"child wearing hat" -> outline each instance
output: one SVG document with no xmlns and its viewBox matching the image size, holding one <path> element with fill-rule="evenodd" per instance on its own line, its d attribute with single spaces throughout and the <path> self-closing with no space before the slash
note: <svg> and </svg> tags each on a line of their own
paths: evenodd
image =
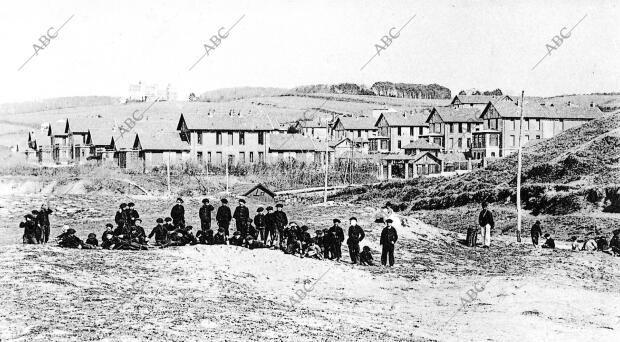
<svg viewBox="0 0 620 342">
<path fill-rule="evenodd" d="M 98 247 L 99 245 L 98 241 L 96 237 L 96 234 L 92 233 L 89 233 L 86 242 L 85 240 L 85 244 L 92 246 L 94 249 L 94 247 Z"/>
<path fill-rule="evenodd" d="M 549 233 L 544 234 L 544 236 L 546 240 L 545 243 L 541 246 L 542 248 L 555 249 L 555 243 L 553 237 L 552 239 Z"/>
<path fill-rule="evenodd" d="M 201 223 L 201 230 L 203 231 L 210 230 L 211 228 L 211 215 L 214 208 L 210 203 L 209 205 L 209 199 L 205 197 L 202 201 L 203 205 L 200 207 L 199 212 L 199 216 Z M 212 235 L 212 230 L 211 233 Z"/>
<path fill-rule="evenodd" d="M 156 245 L 160 245 L 165 244 L 168 240 L 168 236 L 169 232 L 168 231 L 164 225 L 164 220 L 161 218 L 157 218 L 156 221 L 156 225 L 151 231 L 146 240 L 148 242 L 154 235 L 155 239 L 155 243 Z"/>
<path fill-rule="evenodd" d="M 233 234 L 233 235 L 229 240 L 229 245 L 242 246 L 244 239 L 241 235 L 241 232 L 237 231 L 236 230 Z"/>
<path fill-rule="evenodd" d="M 275 218 L 273 211 L 273 206 L 267 206 L 266 209 L 267 213 L 266 213 L 264 218 L 265 222 L 265 234 L 263 242 L 267 245 L 267 244 L 272 247 L 274 242 L 278 240 L 276 225 Z"/>
<path fill-rule="evenodd" d="M 257 213 L 254 217 L 253 223 L 254 222 L 255 227 L 258 232 L 258 236 L 257 238 L 264 243 L 266 239 L 265 234 L 266 227 L 265 224 L 265 217 L 264 212 L 263 214 L 264 208 L 262 207 L 258 207 L 257 209 Z"/>
<path fill-rule="evenodd" d="M 173 224 L 172 223 L 172 219 L 171 217 L 167 217 L 163 220 L 165 221 L 163 226 L 165 227 L 167 231 L 171 232 L 175 230 L 175 228 Z"/>
<path fill-rule="evenodd" d="M 37 244 L 38 242 L 36 234 L 37 234 L 37 228 L 34 219 L 33 215 L 29 213 L 24 216 L 24 220 L 19 224 L 20 228 L 24 228 L 23 238 L 22 239 L 24 244 Z"/>
<path fill-rule="evenodd" d="M 348 236 L 347 243 L 349 250 L 350 257 L 353 264 L 357 264 L 359 261 L 359 256 L 360 250 L 359 243 L 364 239 L 365 235 L 363 230 L 357 223 L 356 217 L 350 217 L 350 226 L 348 232 Z"/>
<path fill-rule="evenodd" d="M 226 238 L 224 229 L 220 227 L 215 235 L 214 234 L 213 240 L 213 244 L 216 245 L 225 245 L 226 243 Z"/>
<path fill-rule="evenodd" d="M 340 219 L 333 219 L 333 226 L 329 230 L 330 237 L 331 243 L 331 249 L 332 259 L 334 259 L 339 262 L 342 256 L 341 250 L 341 246 L 344 241 L 344 234 L 343 230 L 340 226 Z"/>
<path fill-rule="evenodd" d="M 179 197 L 178 199 L 177 197 L 176 203 L 171 210 L 170 216 L 172 219 L 172 224 L 176 227 L 184 227 L 185 225 L 185 212 L 183 204 L 184 203 L 183 199 Z"/>
<path fill-rule="evenodd" d="M 223 228 L 225 236 L 228 237 L 229 235 L 229 229 L 230 221 L 232 220 L 232 216 L 230 208 L 228 206 L 228 202 L 226 198 L 221 198 L 221 205 L 218 209 L 216 215 L 216 220 L 219 228 Z"/>
</svg>

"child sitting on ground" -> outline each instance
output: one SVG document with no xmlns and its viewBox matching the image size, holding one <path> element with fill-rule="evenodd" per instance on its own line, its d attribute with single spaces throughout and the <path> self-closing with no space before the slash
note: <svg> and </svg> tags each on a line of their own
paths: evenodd
<svg viewBox="0 0 620 342">
<path fill-rule="evenodd" d="M 551 238 L 549 233 L 547 233 L 543 235 L 546 239 L 545 243 L 540 247 L 550 249 L 555 249 L 555 243 L 553 238 Z"/>
<path fill-rule="evenodd" d="M 323 260 L 323 255 L 320 247 L 312 240 L 311 239 L 306 247 L 305 257 L 315 258 L 321 260 Z"/>
<path fill-rule="evenodd" d="M 369 246 L 364 246 L 362 251 L 360 254 L 360 265 L 368 266 L 372 266 L 375 264 L 374 263 L 370 248 Z"/>
<path fill-rule="evenodd" d="M 87 241 L 86 239 L 85 243 L 94 247 L 98 247 L 98 241 L 95 234 L 94 233 L 90 233 L 89 235 L 88 233 Z"/>
</svg>

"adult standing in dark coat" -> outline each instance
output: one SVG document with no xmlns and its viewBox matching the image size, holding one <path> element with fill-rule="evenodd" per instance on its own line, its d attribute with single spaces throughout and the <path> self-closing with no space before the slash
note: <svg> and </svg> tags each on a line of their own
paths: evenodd
<svg viewBox="0 0 620 342">
<path fill-rule="evenodd" d="M 494 222 L 492 212 L 488 208 L 488 203 L 483 201 L 482 205 L 482 209 L 479 215 L 478 222 L 481 229 L 482 236 L 483 242 L 483 248 L 489 248 L 490 246 L 491 235 L 491 231 L 494 227 Z"/>
<path fill-rule="evenodd" d="M 380 245 L 382 245 L 382 249 L 381 262 L 385 267 L 389 260 L 389 265 L 391 268 L 394 264 L 394 254 L 395 244 L 398 239 L 397 231 L 392 225 L 393 222 L 392 219 L 386 219 L 386 227 L 382 231 L 380 241 Z"/>
<path fill-rule="evenodd" d="M 282 203 L 278 203 L 277 205 L 276 203 L 276 210 L 273 215 L 275 220 L 277 233 L 280 237 L 280 241 L 279 242 L 281 243 L 283 238 L 282 233 L 283 229 L 287 226 L 289 222 L 286 214 L 283 210 L 283 205 Z"/>
<path fill-rule="evenodd" d="M 335 261 L 340 261 L 341 257 L 342 257 L 341 246 L 344 240 L 344 234 L 343 229 L 339 225 L 341 220 L 335 219 L 333 221 L 334 225 L 329 229 L 329 234 L 331 235 L 330 239 L 332 243 L 331 254 L 332 252 L 332 258 L 337 260 Z"/>
<path fill-rule="evenodd" d="M 43 234 L 42 239 L 43 242 L 46 243 L 48 242 L 50 233 L 50 224 L 49 215 L 53 212 L 46 204 L 42 204 L 37 219 L 39 225 L 40 225 Z"/>
<path fill-rule="evenodd" d="M 359 243 L 365 238 L 365 234 L 362 228 L 357 224 L 357 219 L 354 217 L 350 217 L 350 226 L 348 231 L 348 235 L 347 244 L 349 249 L 349 253 L 351 258 L 351 263 L 355 264 L 359 263 L 359 258 L 360 248 Z"/>
<path fill-rule="evenodd" d="M 43 241 L 43 231 L 38 221 L 39 212 L 36 210 L 32 210 L 31 212 L 32 218 L 33 223 L 34 221 L 35 229 L 35 236 L 37 243 L 37 244 L 41 244 Z"/>
<path fill-rule="evenodd" d="M 172 222 L 175 227 L 185 227 L 185 211 L 183 205 L 181 205 L 185 202 L 181 198 L 177 198 L 176 203 L 171 210 L 171 214 Z"/>
<path fill-rule="evenodd" d="M 246 201 L 243 199 L 239 199 L 239 205 L 235 209 L 233 216 L 236 222 L 236 230 L 240 232 L 242 238 L 245 239 L 248 232 L 248 228 L 249 210 L 245 205 Z"/>
<path fill-rule="evenodd" d="M 533 226 L 531 228 L 531 236 L 532 242 L 535 247 L 537 247 L 539 242 L 539 237 L 543 236 L 542 235 L 541 222 L 537 220 Z"/>
<path fill-rule="evenodd" d="M 199 210 L 199 216 L 201 223 L 201 230 L 204 232 L 211 228 L 211 214 L 214 209 L 214 207 L 210 204 L 209 203 L 209 199 L 205 198 L 202 201 L 203 204 Z"/>
<path fill-rule="evenodd" d="M 19 224 L 21 228 L 24 228 L 23 239 L 23 244 L 37 244 L 36 229 L 36 223 L 32 214 L 27 214 L 24 216 L 25 220 Z"/>
<path fill-rule="evenodd" d="M 224 234 L 226 238 L 229 236 L 229 228 L 230 222 L 232 219 L 231 209 L 227 206 L 228 202 L 224 197 L 221 201 L 221 205 L 218 209 L 216 216 L 216 220 L 219 228 L 224 228 Z"/>
</svg>

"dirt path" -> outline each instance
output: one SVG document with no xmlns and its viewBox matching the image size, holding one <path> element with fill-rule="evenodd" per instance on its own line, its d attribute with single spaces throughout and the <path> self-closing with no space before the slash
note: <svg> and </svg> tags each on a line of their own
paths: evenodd
<svg viewBox="0 0 620 342">
<path fill-rule="evenodd" d="M 189 341 L 205 340 L 320 341 L 529 341 L 534 340 L 567 341 L 616 341 L 620 319 L 620 259 L 599 253 L 574 253 L 564 250 L 535 250 L 524 244 L 515 244 L 510 236 L 495 236 L 491 250 L 467 248 L 458 243 L 459 234 L 430 227 L 414 218 L 409 218 L 409 226 L 401 228 L 394 269 L 360 267 L 349 264 L 296 258 L 273 250 L 250 250 L 227 246 L 191 246 L 142 252 L 61 249 L 56 247 L 9 245 L 0 249 L 0 341 L 59 341 L 82 340 L 105 341 L 144 341 L 148 340 Z M 328 206 L 302 206 L 288 209 L 291 219 L 310 225 L 312 229 L 328 225 L 333 217 L 356 216 L 368 235 L 361 245 L 370 245 L 377 260 L 380 225 L 373 223 L 378 210 L 346 203 L 332 203 Z M 149 210 L 161 210 L 167 203 L 154 201 Z M 343 245 L 344 261 L 349 253 Z M 138 202 L 138 207 L 146 207 L 146 202 Z"/>
</svg>

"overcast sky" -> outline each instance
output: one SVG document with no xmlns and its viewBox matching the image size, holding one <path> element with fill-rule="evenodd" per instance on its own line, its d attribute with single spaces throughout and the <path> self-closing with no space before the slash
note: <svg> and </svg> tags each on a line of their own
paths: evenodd
<svg viewBox="0 0 620 342">
<path fill-rule="evenodd" d="M 620 19 L 619 1 L 424 1 L 228 1 L 24 1 L 2 1 L 0 13 L 0 39 L 2 43 L 0 103 L 61 96 L 88 95 L 126 96 L 129 83 L 172 83 L 184 100 L 191 91 L 198 93 L 212 89 L 242 86 L 292 87 L 305 84 L 351 82 L 370 85 L 376 81 L 386 81 L 445 85 L 454 92 L 466 88 L 492 89 L 499 88 L 513 94 L 524 88 L 526 95 L 548 95 L 613 91 L 620 91 Z M 203 46 L 222 27 L 227 29 L 245 14 L 245 16 L 215 50 L 205 57 L 190 71 L 190 67 L 206 52 Z M 34 53 L 33 44 L 52 27 L 57 28 L 74 15 L 53 40 L 19 71 L 19 67 Z M 375 44 L 394 27 L 398 30 L 415 14 L 414 19 L 402 30 L 399 37 L 361 70 L 362 66 L 376 53 Z M 565 27 L 569 30 L 586 16 L 563 43 L 532 70 L 533 66 L 547 53 L 546 45 Z"/>
</svg>

